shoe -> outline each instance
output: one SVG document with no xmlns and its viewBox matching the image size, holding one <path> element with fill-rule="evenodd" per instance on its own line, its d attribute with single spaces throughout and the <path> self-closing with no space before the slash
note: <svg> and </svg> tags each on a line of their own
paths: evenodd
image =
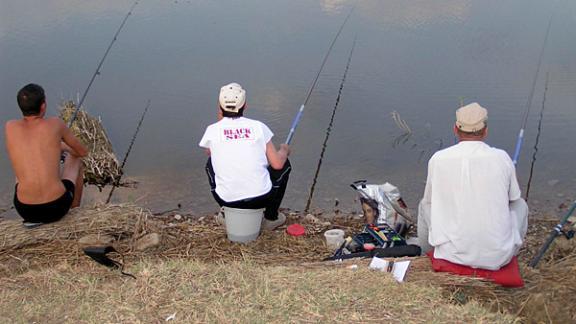
<svg viewBox="0 0 576 324">
<path fill-rule="evenodd" d="M 38 227 L 42 225 L 44 225 L 44 223 L 27 222 L 23 222 L 23 226 L 26 228 L 30 229 Z"/>
<path fill-rule="evenodd" d="M 286 216 L 282 213 L 278 213 L 278 218 L 275 220 L 268 220 L 264 218 L 261 226 L 264 231 L 271 231 L 275 229 L 284 224 L 285 224 L 286 220 Z"/>
<path fill-rule="evenodd" d="M 225 227 L 226 225 L 225 217 L 224 215 L 224 211 L 223 206 L 218 213 L 218 214 L 214 216 L 214 220 L 217 224 Z"/>
</svg>

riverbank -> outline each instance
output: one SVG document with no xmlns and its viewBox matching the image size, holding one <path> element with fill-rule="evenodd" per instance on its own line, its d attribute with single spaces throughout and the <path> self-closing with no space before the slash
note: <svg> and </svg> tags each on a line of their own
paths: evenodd
<svg viewBox="0 0 576 324">
<path fill-rule="evenodd" d="M 311 321 L 350 320 L 367 322 L 389 320 L 424 322 L 511 322 L 518 320 L 529 322 L 570 322 L 576 319 L 573 308 L 564 306 L 575 303 L 572 284 L 576 279 L 576 243 L 560 237 L 536 271 L 526 265 L 556 221 L 543 219 L 531 222 L 526 246 L 520 254 L 521 270 L 527 285 L 521 289 L 504 289 L 480 280 L 431 272 L 427 258 L 413 258 L 405 283 L 399 285 L 389 275 L 368 270 L 366 260 L 351 260 L 344 263 L 324 263 L 319 261 L 331 253 L 324 246 L 322 234 L 325 229 L 337 227 L 351 233 L 361 228 L 361 220 L 354 214 L 315 214 L 316 219 L 288 211 L 290 222 L 300 222 L 306 226 L 307 236 L 299 238 L 289 237 L 281 230 L 263 234 L 257 241 L 244 245 L 227 242 L 224 230 L 213 221 L 212 215 L 184 215 L 172 212 L 155 217 L 147 210 L 131 205 L 110 205 L 78 209 L 59 223 L 28 230 L 23 229 L 18 221 L 0 221 L 0 320 L 64 322 L 161 322 L 174 313 L 177 321 L 266 321 L 307 320 Z M 109 240 L 124 257 L 125 271 L 136 276 L 136 280 L 121 275 L 91 261 L 79 249 L 90 235 L 92 240 Z M 142 238 L 155 232 L 160 238 L 159 243 L 142 247 Z M 358 266 L 357 270 L 349 269 L 354 264 Z"/>
</svg>

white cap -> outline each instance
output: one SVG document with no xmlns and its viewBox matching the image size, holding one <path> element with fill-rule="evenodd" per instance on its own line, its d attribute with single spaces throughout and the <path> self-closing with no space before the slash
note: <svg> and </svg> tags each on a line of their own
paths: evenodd
<svg viewBox="0 0 576 324">
<path fill-rule="evenodd" d="M 478 131 L 482 129 L 486 126 L 486 122 L 488 118 L 488 114 L 486 109 L 479 105 L 479 104 L 475 102 L 468 105 L 464 106 L 460 108 L 456 111 L 456 126 L 461 130 L 465 132 L 474 132 Z"/>
<path fill-rule="evenodd" d="M 231 112 L 237 112 L 244 107 L 245 103 L 245 99 L 246 93 L 244 89 L 237 83 L 230 83 L 230 84 L 223 86 L 220 91 L 219 98 L 219 103 L 221 108 L 226 111 Z"/>
</svg>

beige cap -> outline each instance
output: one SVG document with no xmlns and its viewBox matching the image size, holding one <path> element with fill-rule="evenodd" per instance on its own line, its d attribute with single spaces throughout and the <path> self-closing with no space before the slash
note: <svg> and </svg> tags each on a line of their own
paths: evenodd
<svg viewBox="0 0 576 324">
<path fill-rule="evenodd" d="M 245 98 L 246 94 L 245 90 L 237 83 L 230 83 L 230 84 L 223 86 L 220 91 L 219 98 L 219 103 L 221 108 L 226 111 L 231 112 L 238 112 L 242 108 L 243 108 L 246 100 Z"/>
<path fill-rule="evenodd" d="M 474 132 L 478 131 L 482 129 L 486 126 L 486 122 L 488 118 L 488 114 L 487 110 L 479 105 L 479 104 L 475 102 L 459 108 L 456 112 L 456 126 L 461 130 L 465 132 Z"/>
</svg>

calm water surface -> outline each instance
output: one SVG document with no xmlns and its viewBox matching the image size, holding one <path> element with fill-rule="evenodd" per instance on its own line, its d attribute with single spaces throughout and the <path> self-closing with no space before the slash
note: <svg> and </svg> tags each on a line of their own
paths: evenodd
<svg viewBox="0 0 576 324">
<path fill-rule="evenodd" d="M 512 152 L 529 94 L 548 20 L 556 12 L 538 80 L 518 172 L 522 188 L 526 186 L 547 71 L 551 75 L 530 203 L 533 208 L 549 209 L 574 198 L 576 183 L 574 139 L 576 135 L 576 1 L 496 0 L 417 0 L 229 1 L 163 1 L 141 0 L 132 14 L 84 102 L 90 114 L 100 116 L 120 158 L 124 155 L 140 115 L 149 98 L 153 103 L 127 164 L 126 175 L 140 182 L 138 188 L 117 190 L 116 201 L 133 201 L 159 211 L 181 203 L 187 211 L 198 213 L 215 210 L 203 169 L 206 157 L 197 144 L 207 125 L 215 121 L 219 86 L 235 80 L 248 90 L 248 116 L 266 122 L 275 133 L 275 143 L 282 142 L 333 37 L 354 3 L 354 13 L 335 46 L 313 94 L 293 142 L 293 171 L 284 206 L 303 210 L 352 42 L 356 35 L 357 43 L 311 206 L 318 208 L 332 208 L 337 198 L 343 210 L 358 209 L 350 182 L 364 178 L 375 184 L 388 181 L 399 186 L 410 206 L 415 207 L 424 187 L 427 160 L 433 152 L 454 142 L 451 130 L 455 110 L 461 102 L 478 101 L 490 110 L 490 144 Z M 48 95 L 49 114 L 55 114 L 62 99 L 74 99 L 85 90 L 91 76 L 132 1 L 26 0 L 0 0 L 0 109 L 2 121 L 20 117 L 15 98 L 17 90 L 31 81 L 43 85 Z M 4 150 L 0 151 L 0 206 L 9 206 L 13 189 L 13 174 Z M 414 132 L 410 138 L 399 138 L 402 134 L 390 115 L 396 110 Z M 88 190 L 85 203 L 100 201 L 104 195 L 92 188 Z"/>
</svg>

